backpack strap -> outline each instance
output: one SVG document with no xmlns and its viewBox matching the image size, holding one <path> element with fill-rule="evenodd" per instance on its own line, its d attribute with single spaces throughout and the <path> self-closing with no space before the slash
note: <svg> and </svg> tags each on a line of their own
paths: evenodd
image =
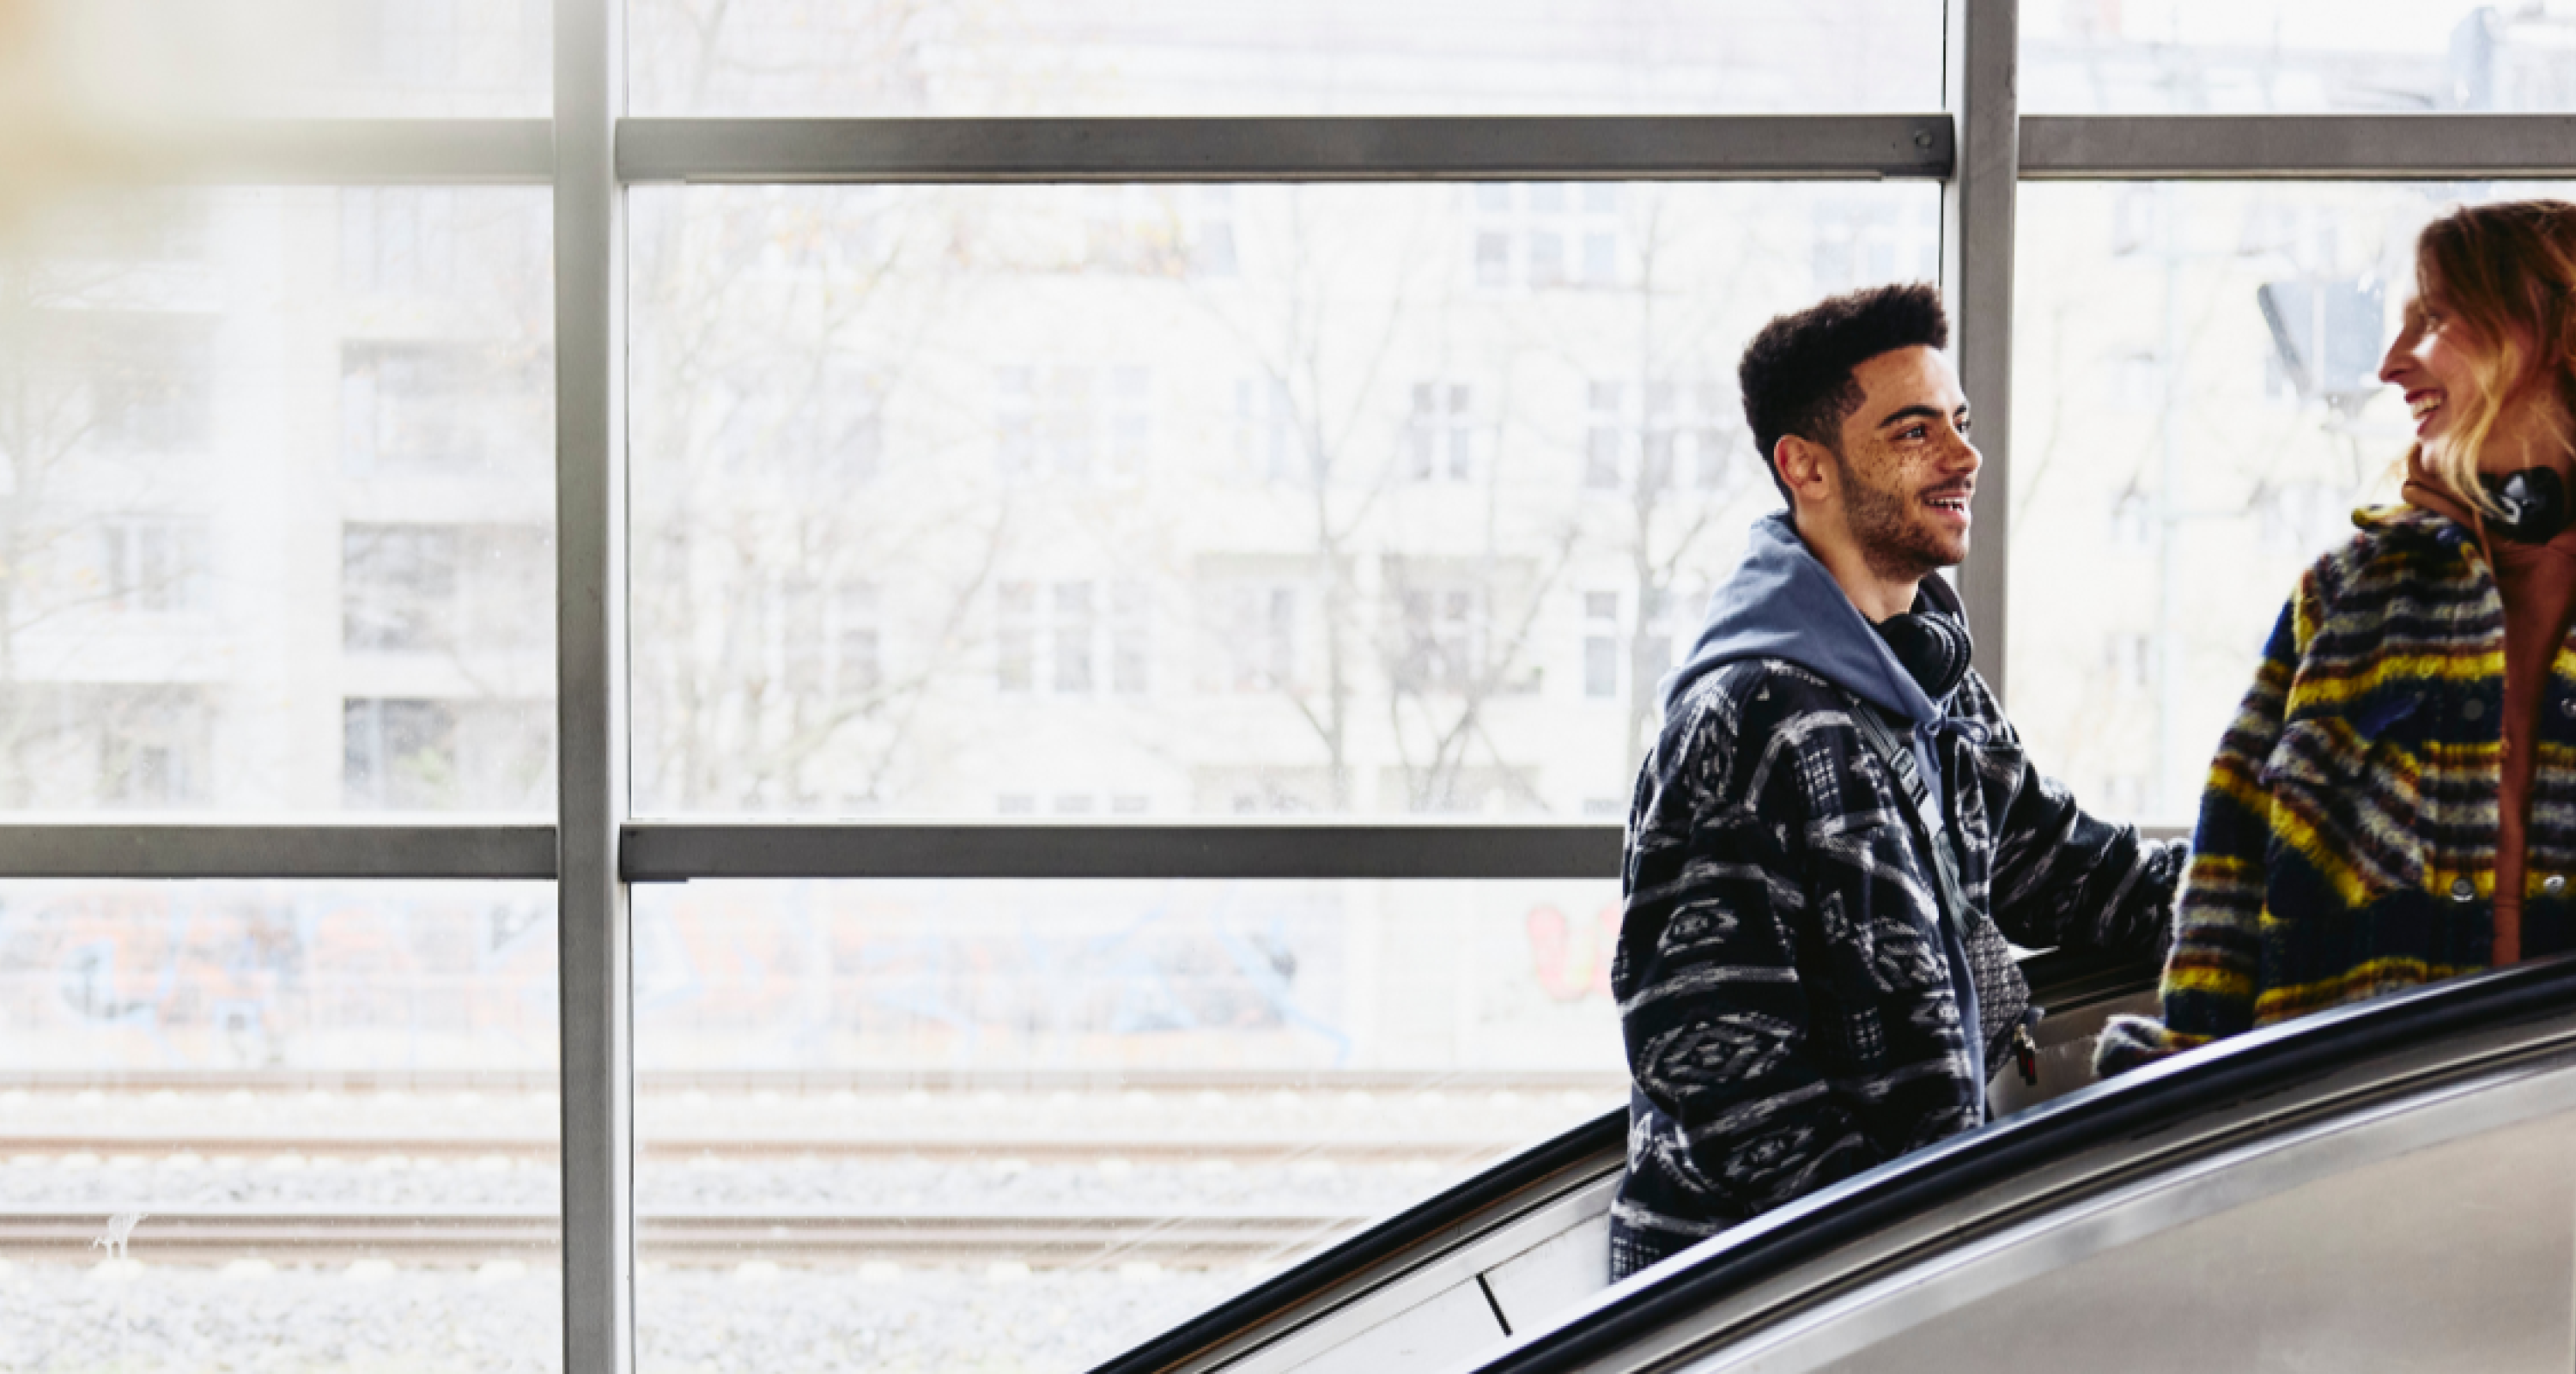
<svg viewBox="0 0 2576 1374">
<path fill-rule="evenodd" d="M 1915 836 L 1923 843 L 1935 870 L 1937 903 L 1940 917 L 1964 942 L 1967 932 L 1968 908 L 1959 874 L 1960 867 L 1939 802 L 1933 795 L 1914 750 L 1898 737 L 1872 704 L 1851 697 L 1851 715 L 1862 738 L 1905 795 Z"/>
</svg>

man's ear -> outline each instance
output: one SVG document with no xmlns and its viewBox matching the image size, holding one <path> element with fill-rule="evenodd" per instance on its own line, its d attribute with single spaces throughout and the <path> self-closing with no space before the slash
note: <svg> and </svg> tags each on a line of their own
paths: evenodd
<svg viewBox="0 0 2576 1374">
<path fill-rule="evenodd" d="M 1830 453 L 1825 447 L 1799 435 L 1789 434 L 1778 438 L 1771 458 L 1781 479 L 1799 503 L 1817 505 L 1829 501 L 1833 494 L 1834 471 Z"/>
</svg>

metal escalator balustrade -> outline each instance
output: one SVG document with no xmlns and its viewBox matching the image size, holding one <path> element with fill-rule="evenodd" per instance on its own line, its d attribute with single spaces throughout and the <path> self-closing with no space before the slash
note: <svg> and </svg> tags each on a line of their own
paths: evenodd
<svg viewBox="0 0 2576 1374">
<path fill-rule="evenodd" d="M 1575 1126 L 1225 1301 L 1097 1368 L 1092 1374 L 1303 1374 L 1449 1363 L 1471 1351 L 1488 1349 L 1567 1310 L 1606 1286 L 1608 1208 L 1626 1159 L 1627 1113 L 1623 1106 Z M 2151 963 L 2045 950 L 2021 961 L 2035 1003 L 2052 1009 L 2042 1026 L 2043 1092 L 2079 1084 L 2090 1035 L 2110 1008 L 2133 1009 L 2153 988 L 2157 971 Z"/>
<path fill-rule="evenodd" d="M 1648 1370 L 1803 1372 L 1960 1371 L 2283 1369 L 2567 1370 L 2576 1341 L 2576 961 L 2556 960 L 2463 979 L 2286 1023 L 2095 1087 L 1919 1153 L 1748 1223 L 1622 1285 L 1498 1352 L 1416 1365 L 1493 1374 L 1609 1374 Z"/>
</svg>

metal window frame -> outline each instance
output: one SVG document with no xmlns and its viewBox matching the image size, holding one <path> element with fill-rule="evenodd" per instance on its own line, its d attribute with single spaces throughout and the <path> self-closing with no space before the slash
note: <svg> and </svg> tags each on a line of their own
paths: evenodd
<svg viewBox="0 0 2576 1374">
<path fill-rule="evenodd" d="M 0 823 L 0 878 L 553 880 L 558 886 L 561 967 L 565 1368 L 569 1374 L 628 1374 L 633 1368 L 632 1068 L 627 901 L 630 883 L 729 878 L 1555 879 L 1615 876 L 1623 832 L 1609 824 L 1233 823 L 1048 824 L 707 822 L 632 818 L 626 781 L 624 195 L 650 182 L 915 182 L 1937 179 L 1943 186 L 1943 285 L 1953 305 L 1957 356 L 1987 459 L 1980 539 L 1960 578 L 2000 691 L 2008 623 L 2011 363 L 2015 201 L 2021 181 L 2576 178 L 2576 115 L 2022 116 L 2016 107 L 2019 0 L 1949 0 L 1941 113 L 1821 116 L 1129 119 L 626 119 L 621 0 L 555 0 L 554 87 L 549 119 L 262 122 L 211 129 L 130 176 L 230 182 L 545 184 L 553 189 L 556 277 L 559 821 Z"/>
</svg>

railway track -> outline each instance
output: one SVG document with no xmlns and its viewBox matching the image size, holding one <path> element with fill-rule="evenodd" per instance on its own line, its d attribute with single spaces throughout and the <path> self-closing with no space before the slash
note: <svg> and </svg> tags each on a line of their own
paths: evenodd
<svg viewBox="0 0 2576 1374">
<path fill-rule="evenodd" d="M 1190 1269 L 1275 1261 L 1344 1236 L 1370 1220 L 1363 1216 L 1208 1213 L 1174 1216 L 851 1213 L 831 1215 L 644 1215 L 637 1219 L 637 1249 L 642 1261 L 702 1265 L 760 1263 L 848 1266 L 873 1263 L 1110 1268 L 1139 1263 Z M 127 1236 L 127 1256 L 148 1263 L 210 1265 L 257 1259 L 281 1265 L 313 1265 L 369 1259 L 444 1265 L 471 1265 L 501 1259 L 550 1264 L 559 1246 L 559 1221 L 548 1213 L 467 1212 L 427 1214 L 248 1211 L 146 1214 Z M 0 1256 L 31 1263 L 95 1263 L 111 1221 L 93 1212 L 0 1212 Z"/>
</svg>

